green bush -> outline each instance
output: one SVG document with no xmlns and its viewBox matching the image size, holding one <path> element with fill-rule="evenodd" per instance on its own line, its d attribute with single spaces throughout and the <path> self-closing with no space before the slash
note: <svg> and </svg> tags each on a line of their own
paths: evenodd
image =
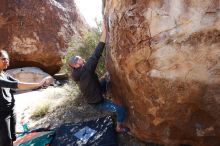
<svg viewBox="0 0 220 146">
<path fill-rule="evenodd" d="M 85 59 L 89 59 L 88 58 L 92 53 L 97 45 L 99 41 L 100 35 L 100 24 L 98 28 L 94 28 L 91 30 L 83 30 L 82 33 L 82 37 L 73 37 L 71 41 L 67 50 L 67 54 L 65 56 L 63 60 L 64 68 L 62 69 L 66 71 L 64 72 L 70 72 L 70 68 L 69 68 L 67 63 L 70 57 L 74 55 L 78 55 Z M 104 50 L 101 59 L 100 57 L 99 63 L 97 67 L 96 71 L 99 76 L 103 75 L 105 71 L 105 52 Z"/>
</svg>

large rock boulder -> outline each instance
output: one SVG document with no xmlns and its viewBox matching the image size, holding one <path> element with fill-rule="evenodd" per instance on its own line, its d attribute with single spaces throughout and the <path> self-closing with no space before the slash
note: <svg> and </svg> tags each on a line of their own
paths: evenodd
<svg viewBox="0 0 220 146">
<path fill-rule="evenodd" d="M 168 146 L 184 145 L 203 146 L 220 146 L 220 0 L 157 0 L 109 0 L 105 2 L 105 13 L 109 19 L 109 39 L 107 53 L 107 66 L 111 76 L 112 82 L 112 90 L 116 100 L 126 106 L 128 112 L 126 121 L 134 134 L 139 138 L 146 141 L 151 141 Z"/>
<path fill-rule="evenodd" d="M 36 83 L 40 82 L 43 78 L 48 77 L 48 76 L 52 78 L 50 75 L 45 72 L 44 72 L 40 69 L 36 67 L 22 67 L 24 68 L 20 68 L 10 69 L 6 71 L 9 74 L 14 78 L 22 82 L 32 83 Z"/>
<path fill-rule="evenodd" d="M 77 10 L 75 4 L 73 0 L 1 0 L 0 5 L 0 49 L 5 49 L 9 52 L 11 60 L 11 67 L 36 66 L 40 67 L 51 74 L 53 74 L 59 70 L 62 64 L 62 54 L 65 50 L 68 42 L 73 35 L 80 35 L 80 29 L 85 27 L 86 25 Z"/>
</svg>

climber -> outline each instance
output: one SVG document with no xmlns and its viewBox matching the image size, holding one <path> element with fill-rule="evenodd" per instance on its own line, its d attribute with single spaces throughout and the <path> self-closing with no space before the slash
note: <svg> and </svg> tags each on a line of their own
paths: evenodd
<svg viewBox="0 0 220 146">
<path fill-rule="evenodd" d="M 12 146 L 14 141 L 16 140 L 15 130 L 16 124 L 16 115 L 14 109 L 15 106 L 14 91 L 10 89 L 14 89 L 16 88 L 21 89 L 32 89 L 40 87 L 47 84 L 46 83 L 52 78 L 48 77 L 47 77 L 43 79 L 38 83 L 29 83 L 21 82 L 16 79 L 15 79 L 4 71 L 9 65 L 9 58 L 8 53 L 4 50 L 0 50 L 0 146 Z"/>
<path fill-rule="evenodd" d="M 96 108 L 100 110 L 105 110 L 113 112 L 116 112 L 117 118 L 116 131 L 119 132 L 127 132 L 128 130 L 129 129 L 123 126 L 123 122 L 125 117 L 125 109 L 121 106 L 116 104 L 109 100 L 105 98 L 104 97 L 103 93 L 104 93 L 106 89 L 106 85 L 107 81 L 105 79 L 107 78 L 103 78 L 100 82 L 97 75 L 95 72 L 99 59 L 102 54 L 103 50 L 105 46 L 106 36 L 106 28 L 104 23 L 103 22 L 102 29 L 102 33 L 100 39 L 100 41 L 94 51 L 92 55 L 89 57 L 87 62 L 82 58 L 79 56 L 73 56 L 69 59 L 68 63 L 72 70 L 72 75 L 73 79 L 79 86 L 84 98 L 85 98 L 88 104 L 92 105 Z"/>
</svg>

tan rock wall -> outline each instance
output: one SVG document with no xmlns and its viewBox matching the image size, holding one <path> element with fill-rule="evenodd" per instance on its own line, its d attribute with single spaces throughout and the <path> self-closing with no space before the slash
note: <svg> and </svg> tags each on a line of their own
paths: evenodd
<svg viewBox="0 0 220 146">
<path fill-rule="evenodd" d="M 80 29 L 86 26 L 86 25 L 77 10 L 75 4 L 73 0 L 60 0 L 62 1 L 53 0 L 1 0 L 0 5 L 0 36 L 1 34 L 0 43 L 0 49 L 4 48 L 8 50 L 10 54 L 11 58 L 11 67 L 33 66 L 37 66 L 52 74 L 58 71 L 62 64 L 61 59 L 63 54 L 61 54 L 65 51 L 68 42 L 73 35 L 80 35 Z"/>
<path fill-rule="evenodd" d="M 195 146 L 220 146 L 220 60 L 220 0 L 127 0 L 109 0 L 105 2 L 105 12 L 109 19 L 109 24 L 110 28 L 107 55 L 107 65 L 112 79 L 113 89 L 115 100 L 125 105 L 128 111 L 127 122 L 135 135 L 143 140 L 147 141 L 151 140 L 168 146 L 183 144 L 189 144 Z"/>
</svg>

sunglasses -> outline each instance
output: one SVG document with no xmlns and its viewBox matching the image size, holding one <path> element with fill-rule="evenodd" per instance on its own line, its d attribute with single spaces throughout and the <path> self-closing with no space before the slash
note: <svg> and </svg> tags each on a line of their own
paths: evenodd
<svg viewBox="0 0 220 146">
<path fill-rule="evenodd" d="M 0 58 L 2 61 L 9 61 L 9 59 L 4 57 L 2 58 L 1 56 Z"/>
</svg>

